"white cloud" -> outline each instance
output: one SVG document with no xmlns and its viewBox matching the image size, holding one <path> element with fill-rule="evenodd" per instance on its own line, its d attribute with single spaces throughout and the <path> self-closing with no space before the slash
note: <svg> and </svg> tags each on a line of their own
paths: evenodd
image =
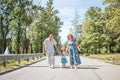
<svg viewBox="0 0 120 80">
<path fill-rule="evenodd" d="M 76 6 L 79 1 L 80 0 L 54 0 L 54 5 L 58 8 L 69 7 L 67 6 L 71 7 L 75 7 L 75 4 Z"/>
</svg>

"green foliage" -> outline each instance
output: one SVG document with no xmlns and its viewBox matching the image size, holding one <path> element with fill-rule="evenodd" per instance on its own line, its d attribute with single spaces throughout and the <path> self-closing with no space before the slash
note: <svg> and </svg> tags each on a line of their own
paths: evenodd
<svg viewBox="0 0 120 80">
<path fill-rule="evenodd" d="M 60 28 L 62 24 L 59 17 L 57 16 L 58 12 L 57 10 L 54 10 L 53 4 L 53 0 L 48 0 L 46 7 L 43 7 L 38 5 L 32 4 L 34 3 L 30 0 L 15 0 L 17 1 L 11 0 L 2 0 L 0 4 L 1 10 L 2 14 L 1 12 L 0 33 L 0 54 L 1 52 L 3 53 L 7 46 L 9 47 L 11 52 L 14 53 L 20 53 L 37 52 L 42 52 L 42 43 L 44 39 L 48 37 L 51 32 L 55 37 L 60 46 L 60 36 L 57 34 L 60 32 Z"/>
<path fill-rule="evenodd" d="M 104 4 L 108 4 L 113 7 L 120 8 L 120 0 L 104 0 L 103 4 L 104 2 Z"/>
<path fill-rule="evenodd" d="M 37 20 L 34 20 L 30 27 L 29 35 L 30 37 L 30 44 L 32 44 L 33 50 L 31 51 L 36 52 L 41 52 L 42 50 L 42 44 L 45 39 L 46 38 L 50 35 L 48 34 L 52 34 L 54 35 L 56 40 L 57 40 L 58 44 L 60 44 L 60 38 L 58 34 L 60 31 L 60 27 L 62 24 L 60 23 L 62 23 L 57 15 L 55 15 L 59 12 L 56 10 L 54 10 L 53 6 L 52 8 L 53 2 L 53 0 L 49 0 L 47 3 L 47 5 L 42 11 L 37 14 L 40 16 L 35 19 Z"/>
<path fill-rule="evenodd" d="M 103 2 L 110 5 L 106 6 L 105 10 L 102 11 L 100 8 L 96 7 L 91 7 L 87 10 L 85 20 L 79 27 L 82 28 L 82 33 L 83 31 L 81 38 L 79 40 L 81 41 L 79 41 L 82 52 L 95 54 L 100 53 L 107 53 L 120 52 L 120 15 L 119 2 L 118 0 L 106 0 Z"/>
</svg>

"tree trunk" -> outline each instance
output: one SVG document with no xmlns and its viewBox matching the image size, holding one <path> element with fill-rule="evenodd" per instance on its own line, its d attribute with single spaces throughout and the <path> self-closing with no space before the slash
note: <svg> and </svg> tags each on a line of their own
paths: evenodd
<svg viewBox="0 0 120 80">
<path fill-rule="evenodd" d="M 31 53 L 33 53 L 32 44 L 30 44 L 31 48 Z"/>
<path fill-rule="evenodd" d="M 20 36 L 21 36 L 20 32 L 21 28 L 20 27 L 20 23 L 18 23 L 18 29 L 19 27 L 18 31 L 17 40 L 17 45 L 16 43 L 17 47 L 17 54 L 21 53 L 20 52 Z"/>
</svg>

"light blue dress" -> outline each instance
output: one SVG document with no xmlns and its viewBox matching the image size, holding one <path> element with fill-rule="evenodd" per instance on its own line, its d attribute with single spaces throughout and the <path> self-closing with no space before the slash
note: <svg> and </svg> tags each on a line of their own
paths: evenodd
<svg viewBox="0 0 120 80">
<path fill-rule="evenodd" d="M 60 53 L 62 54 L 61 57 L 61 63 L 67 63 L 67 58 L 66 60 L 65 53 L 64 52 Z"/>
<path fill-rule="evenodd" d="M 72 39 L 74 40 L 69 40 L 68 43 L 68 47 L 70 59 L 70 65 L 77 65 L 81 64 L 81 62 L 79 54 L 77 48 L 75 44 L 76 40 Z"/>
</svg>

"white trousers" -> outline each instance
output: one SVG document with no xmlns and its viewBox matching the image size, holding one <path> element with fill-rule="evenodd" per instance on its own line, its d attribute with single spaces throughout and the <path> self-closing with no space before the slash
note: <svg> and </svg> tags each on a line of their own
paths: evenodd
<svg viewBox="0 0 120 80">
<path fill-rule="evenodd" d="M 54 66 L 55 64 L 54 51 L 48 51 L 50 52 L 47 51 L 46 53 L 47 59 L 49 66 Z"/>
</svg>

